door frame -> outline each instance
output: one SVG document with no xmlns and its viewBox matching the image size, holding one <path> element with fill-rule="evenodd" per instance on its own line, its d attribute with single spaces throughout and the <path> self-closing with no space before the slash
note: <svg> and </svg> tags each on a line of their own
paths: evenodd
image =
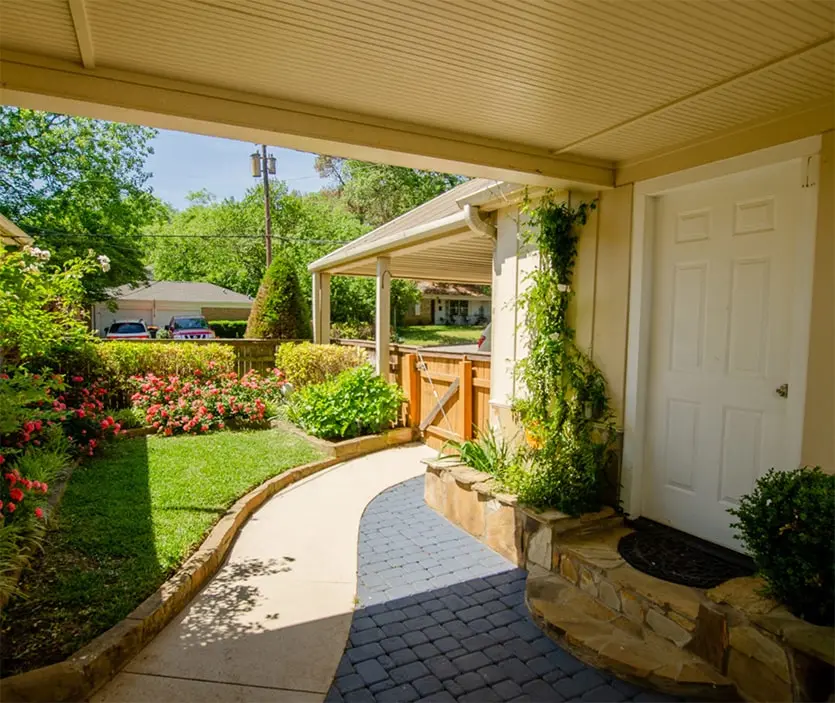
<svg viewBox="0 0 835 703">
<path fill-rule="evenodd" d="M 811 137 L 635 183 L 633 197 L 624 418 L 624 437 L 622 467 L 622 505 L 627 515 L 638 518 L 643 512 L 643 479 L 648 429 L 646 415 L 649 385 L 649 355 L 651 327 L 655 207 L 657 197 L 672 190 L 742 172 L 794 160 L 805 160 L 806 185 L 803 189 L 795 250 L 794 291 L 789 355 L 790 367 L 788 382 L 792 390 L 787 399 L 787 431 L 788 453 L 793 463 L 800 464 L 804 421 L 811 320 L 815 239 L 817 222 L 818 166 L 822 137 L 818 135 Z"/>
</svg>

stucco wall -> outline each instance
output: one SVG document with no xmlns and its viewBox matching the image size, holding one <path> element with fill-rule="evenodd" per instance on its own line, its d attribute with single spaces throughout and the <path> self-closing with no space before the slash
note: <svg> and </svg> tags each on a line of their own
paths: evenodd
<svg viewBox="0 0 835 703">
<path fill-rule="evenodd" d="M 820 465 L 835 474 L 835 215 L 833 201 L 835 190 L 835 132 L 829 130 L 823 136 L 818 185 L 817 229 L 811 317 L 811 330 L 802 460 L 803 464 Z"/>
</svg>

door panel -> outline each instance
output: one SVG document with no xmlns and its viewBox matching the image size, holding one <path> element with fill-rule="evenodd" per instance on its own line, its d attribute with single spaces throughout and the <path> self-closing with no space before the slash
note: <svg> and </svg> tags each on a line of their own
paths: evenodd
<svg viewBox="0 0 835 703">
<path fill-rule="evenodd" d="M 787 403 L 775 390 L 789 378 L 789 335 L 794 271 L 792 237 L 798 218 L 801 193 L 800 162 L 789 162 L 680 189 L 656 198 L 654 212 L 653 300 L 651 318 L 646 450 L 643 513 L 649 517 L 737 550 L 727 509 L 753 488 L 755 480 L 771 467 L 789 467 L 784 431 Z"/>
</svg>

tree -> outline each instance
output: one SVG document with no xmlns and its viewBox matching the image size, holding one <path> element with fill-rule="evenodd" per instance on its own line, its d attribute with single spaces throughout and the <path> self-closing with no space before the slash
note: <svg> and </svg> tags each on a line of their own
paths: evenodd
<svg viewBox="0 0 835 703">
<path fill-rule="evenodd" d="M 266 273 L 251 311 L 245 335 L 248 338 L 299 339 L 309 338 L 311 334 L 310 317 L 310 309 L 301 290 L 295 265 L 289 257 L 277 256 Z"/>
<path fill-rule="evenodd" d="M 148 128 L 10 107 L 0 107 L 0 211 L 24 229 L 34 233 L 37 245 L 51 252 L 53 263 L 60 264 L 87 253 L 88 249 L 107 256 L 111 263 L 110 270 L 84 278 L 87 301 L 106 299 L 106 288 L 146 280 L 142 246 L 138 235 L 144 226 L 164 214 L 164 208 L 147 184 L 150 174 L 144 170 L 146 159 L 153 152 L 150 143 L 157 131 Z"/>
<path fill-rule="evenodd" d="M 320 155 L 314 163 L 318 173 L 330 181 L 330 193 L 339 198 L 350 212 L 354 213 L 364 224 L 377 227 L 443 193 L 466 180 L 464 177 L 435 171 L 427 171 Z"/>
</svg>

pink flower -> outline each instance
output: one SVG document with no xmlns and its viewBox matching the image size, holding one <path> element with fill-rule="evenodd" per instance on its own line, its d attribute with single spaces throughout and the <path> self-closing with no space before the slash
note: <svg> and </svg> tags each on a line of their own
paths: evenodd
<svg viewBox="0 0 835 703">
<path fill-rule="evenodd" d="M 71 377 L 71 380 L 76 383 L 80 383 L 84 380 L 82 376 L 77 376 L 79 375 Z"/>
<path fill-rule="evenodd" d="M 10 501 L 7 505 L 7 509 L 9 513 L 13 513 L 16 509 L 16 504 Z"/>
<path fill-rule="evenodd" d="M 34 512 L 35 512 L 35 516 L 39 519 L 43 519 L 43 517 L 44 513 L 42 508 L 41 507 L 37 507 Z"/>
<path fill-rule="evenodd" d="M 20 502 L 23 500 L 24 496 L 23 492 L 18 488 L 13 488 L 9 493 L 10 497 L 15 501 Z"/>
</svg>

